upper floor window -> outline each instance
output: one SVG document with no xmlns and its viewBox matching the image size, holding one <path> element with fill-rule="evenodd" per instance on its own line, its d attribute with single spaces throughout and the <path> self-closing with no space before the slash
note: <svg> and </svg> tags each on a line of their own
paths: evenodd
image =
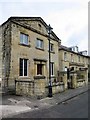
<svg viewBox="0 0 90 120">
<path fill-rule="evenodd" d="M 75 51 L 75 47 L 72 47 L 72 51 Z"/>
<path fill-rule="evenodd" d="M 74 62 L 73 55 L 72 53 L 71 56 L 71 62 Z"/>
<path fill-rule="evenodd" d="M 44 46 L 43 43 L 44 45 L 43 41 L 44 40 L 37 39 L 36 43 L 36 47 L 42 49 L 43 49 Z"/>
<path fill-rule="evenodd" d="M 78 47 L 76 45 L 75 50 L 75 52 L 78 52 Z"/>
<path fill-rule="evenodd" d="M 20 33 L 20 43 L 23 44 L 28 45 L 28 35 L 23 33 Z"/>
<path fill-rule="evenodd" d="M 67 54 L 68 53 L 64 52 L 64 59 L 66 62 L 67 58 Z"/>
<path fill-rule="evenodd" d="M 80 56 L 78 56 L 78 60 L 80 63 Z"/>
</svg>

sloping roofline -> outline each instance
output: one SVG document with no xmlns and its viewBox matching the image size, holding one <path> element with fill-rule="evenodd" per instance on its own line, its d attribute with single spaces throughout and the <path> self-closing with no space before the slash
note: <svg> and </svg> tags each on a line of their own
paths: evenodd
<svg viewBox="0 0 90 120">
<path fill-rule="evenodd" d="M 88 56 L 80 54 L 79 52 L 75 52 L 69 49 L 71 47 L 67 47 L 62 45 L 59 47 L 59 52 L 60 50 L 64 50 L 68 52 L 69 52 L 80 55 L 86 57 L 90 57 L 90 56 L 86 55 Z"/>
<path fill-rule="evenodd" d="M 30 21 L 28 20 L 33 21 L 40 21 L 46 28 L 47 30 L 49 27 L 44 20 L 40 17 L 23 17 L 13 16 L 9 18 L 7 18 L 9 19 L 0 26 L 2 26 L 8 22 L 10 21 L 14 22 L 13 21 L 15 22 L 16 20 L 18 22 L 22 20 L 25 21 L 26 20 Z M 61 41 L 53 31 L 52 30 L 52 34 L 56 39 Z"/>
</svg>

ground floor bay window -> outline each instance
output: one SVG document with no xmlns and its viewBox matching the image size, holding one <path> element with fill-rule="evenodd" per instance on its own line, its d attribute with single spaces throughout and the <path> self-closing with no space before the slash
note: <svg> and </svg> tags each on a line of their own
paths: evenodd
<svg viewBox="0 0 90 120">
<path fill-rule="evenodd" d="M 19 65 L 19 76 L 28 76 L 28 59 L 24 59 L 20 58 Z"/>
</svg>

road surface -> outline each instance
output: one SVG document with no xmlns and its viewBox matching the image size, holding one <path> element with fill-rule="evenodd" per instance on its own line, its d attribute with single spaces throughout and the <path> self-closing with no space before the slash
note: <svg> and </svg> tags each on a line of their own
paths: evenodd
<svg viewBox="0 0 90 120">
<path fill-rule="evenodd" d="M 90 89 L 89 91 L 82 94 L 72 99 L 57 105 L 51 107 L 47 109 L 38 109 L 37 107 L 37 110 L 25 113 L 19 114 L 11 117 L 14 118 L 88 118 L 88 94 L 90 94 Z"/>
</svg>

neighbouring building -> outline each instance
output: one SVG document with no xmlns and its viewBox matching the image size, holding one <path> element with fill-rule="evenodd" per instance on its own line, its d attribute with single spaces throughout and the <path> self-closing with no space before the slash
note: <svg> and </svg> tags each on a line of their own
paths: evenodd
<svg viewBox="0 0 90 120">
<path fill-rule="evenodd" d="M 48 26 L 41 17 L 10 17 L 9 19 L 0 26 L 0 78 L 0 83 L 3 91 L 5 92 L 10 91 L 14 91 L 15 89 L 16 94 L 20 95 L 41 96 L 47 96 L 48 94 L 49 78 L 49 43 Z M 70 87 L 74 88 L 87 84 L 88 79 L 87 77 L 88 71 L 86 51 L 79 53 L 78 51 L 78 47 L 72 47 L 68 48 L 61 45 L 61 41 L 56 35 L 53 31 L 52 31 L 50 35 L 50 41 L 51 67 L 51 72 L 52 90 L 53 94 L 64 91 Z"/>
<path fill-rule="evenodd" d="M 60 68 L 59 73 L 60 79 L 64 82 L 66 90 L 68 88 L 74 88 L 88 84 L 88 59 L 87 52 L 85 51 L 80 52 L 78 51 L 78 47 L 76 46 L 70 47 L 62 46 L 62 44 L 59 48 L 59 70 Z"/>
<path fill-rule="evenodd" d="M 90 56 L 88 56 L 88 80 L 90 83 Z"/>
</svg>

